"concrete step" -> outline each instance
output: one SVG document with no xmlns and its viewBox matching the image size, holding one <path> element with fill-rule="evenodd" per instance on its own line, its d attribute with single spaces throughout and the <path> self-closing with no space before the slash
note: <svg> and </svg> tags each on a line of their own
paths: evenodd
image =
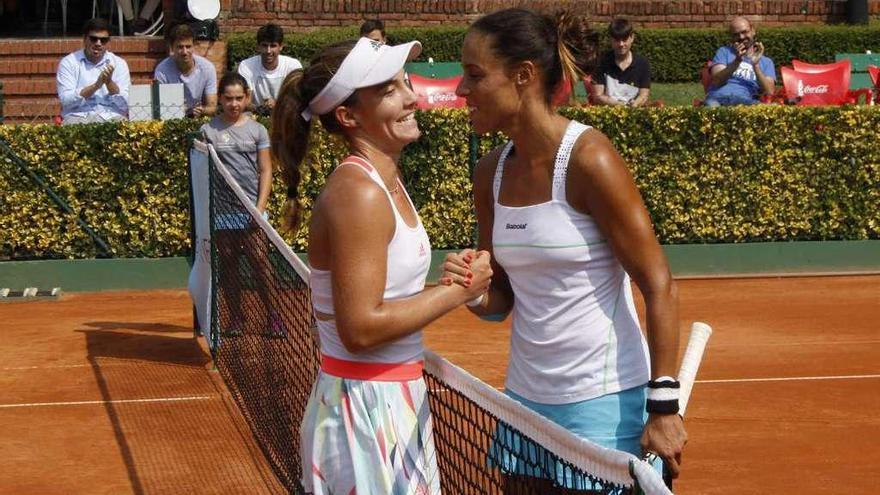
<svg viewBox="0 0 880 495">
<path fill-rule="evenodd" d="M 3 83 L 3 87 L 4 97 L 8 99 L 20 96 L 57 95 L 57 84 L 55 76 L 41 76 L 19 75 L 17 76 L 4 76 Z M 132 74 L 131 78 L 132 84 L 149 84 L 152 79 L 152 72 L 147 73 Z"/>
<path fill-rule="evenodd" d="M 83 42 L 81 38 L 59 38 L 54 39 L 0 39 L 0 57 L 20 57 L 38 55 L 53 55 L 60 58 L 67 54 L 77 50 L 83 48 Z M 162 37 L 128 37 L 120 38 L 113 38 L 107 48 L 112 52 L 120 55 L 131 54 L 143 54 L 148 53 L 163 57 L 167 55 L 166 45 Z"/>
<path fill-rule="evenodd" d="M 13 95 L 6 95 L 4 98 L 4 123 L 42 123 L 51 122 L 54 116 L 60 115 L 61 109 L 60 101 L 54 96 L 32 97 Z"/>
<path fill-rule="evenodd" d="M 55 76 L 61 58 L 51 58 L 43 56 L 37 56 L 28 58 L 5 58 L 0 61 L 0 77 L 5 81 L 11 76 L 26 76 L 30 75 L 43 76 Z M 165 57 L 153 57 L 140 55 L 131 57 L 124 57 L 131 74 L 141 74 L 152 76 L 155 66 Z"/>
</svg>

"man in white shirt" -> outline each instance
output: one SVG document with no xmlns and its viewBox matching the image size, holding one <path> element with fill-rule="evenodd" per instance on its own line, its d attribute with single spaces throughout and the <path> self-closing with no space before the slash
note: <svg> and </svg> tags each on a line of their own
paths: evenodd
<svg viewBox="0 0 880 495">
<path fill-rule="evenodd" d="M 251 89 L 251 110 L 263 115 L 270 114 L 275 105 L 275 101 L 283 81 L 290 72 L 303 67 L 297 59 L 280 54 L 284 46 L 283 39 L 284 35 L 283 30 L 280 26 L 271 23 L 263 26 L 257 31 L 257 41 L 259 54 L 239 62 L 238 73 L 244 77 Z"/>
<path fill-rule="evenodd" d="M 130 86 L 130 75 L 128 65 L 123 59 L 108 51 L 106 46 L 110 43 L 109 25 L 104 19 L 91 19 L 84 26 L 83 48 L 64 57 L 59 64 L 56 76 L 58 97 L 61 101 L 63 124 L 103 122 L 123 120 L 128 117 L 128 98 Z"/>
</svg>

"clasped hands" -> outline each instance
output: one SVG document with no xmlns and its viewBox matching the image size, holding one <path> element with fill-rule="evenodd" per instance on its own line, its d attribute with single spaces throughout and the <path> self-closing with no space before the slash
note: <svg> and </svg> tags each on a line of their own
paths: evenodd
<svg viewBox="0 0 880 495">
<path fill-rule="evenodd" d="M 98 88 L 112 82 L 112 76 L 115 68 L 112 64 L 108 64 L 103 68 L 102 68 L 97 80 L 96 79 L 96 84 Z"/>
<path fill-rule="evenodd" d="M 491 266 L 491 256 L 489 252 L 484 250 L 478 251 L 469 248 L 457 253 L 447 254 L 446 259 L 442 266 L 443 271 L 438 281 L 439 284 L 449 286 L 455 284 L 462 286 L 470 293 L 472 298 L 479 297 L 488 291 L 493 273 Z"/>
</svg>

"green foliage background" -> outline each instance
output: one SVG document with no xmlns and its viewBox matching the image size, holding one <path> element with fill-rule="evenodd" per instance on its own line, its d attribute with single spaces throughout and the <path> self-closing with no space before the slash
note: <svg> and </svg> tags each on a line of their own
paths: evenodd
<svg viewBox="0 0 880 495">
<path fill-rule="evenodd" d="M 760 106 L 712 109 L 677 107 L 640 109 L 593 107 L 564 109 L 566 115 L 597 127 L 609 136 L 631 168 L 652 217 L 658 237 L 666 244 L 849 239 L 880 239 L 880 139 L 880 110 L 873 107 L 815 107 Z M 188 138 L 202 122 L 180 121 L 63 126 L 36 125 L 0 126 L 0 136 L 108 241 L 117 257 L 185 255 L 189 244 L 187 157 Z M 435 249 L 471 246 L 474 229 L 471 201 L 467 115 L 462 110 L 437 110 L 417 114 L 424 137 L 406 149 L 401 166 L 408 189 L 427 228 Z M 72 220 L 61 214 L 8 156 L 0 156 L 0 258 L 89 258 L 96 255 L 93 244 Z M 304 165 L 300 200 L 306 213 L 330 170 L 345 153 L 343 143 L 316 128 L 308 160 Z M 272 222 L 279 226 L 285 188 L 278 175 L 271 203 Z M 305 248 L 304 231 L 285 234 L 296 250 Z M 501 135 L 481 138 L 478 156 L 502 140 Z"/>
<path fill-rule="evenodd" d="M 816 63 L 831 62 L 837 53 L 863 53 L 867 50 L 877 50 L 880 45 L 880 26 L 809 26 L 765 28 L 758 25 L 758 39 L 764 43 L 767 56 L 774 60 L 777 69 L 795 59 Z M 729 41 L 725 25 L 715 29 L 638 29 L 634 50 L 647 58 L 652 66 L 653 81 L 663 83 L 698 81 L 700 70 L 720 46 Z M 390 44 L 419 39 L 424 49 L 418 61 L 425 61 L 430 57 L 437 62 L 459 60 L 461 47 L 466 30 L 466 26 L 446 26 L 418 28 L 396 28 L 388 31 Z M 356 28 L 334 28 L 305 33 L 292 33 L 287 36 L 284 53 L 297 58 L 306 65 L 320 48 L 327 43 L 353 38 L 358 34 Z M 238 33 L 226 37 L 230 69 L 234 68 L 239 61 L 256 53 L 255 33 Z M 605 37 L 605 25 L 593 25 Z M 603 47 L 608 41 L 603 38 Z"/>
</svg>

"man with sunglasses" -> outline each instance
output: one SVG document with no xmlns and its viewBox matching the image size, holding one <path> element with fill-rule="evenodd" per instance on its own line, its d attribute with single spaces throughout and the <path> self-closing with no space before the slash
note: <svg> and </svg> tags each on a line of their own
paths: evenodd
<svg viewBox="0 0 880 495">
<path fill-rule="evenodd" d="M 83 48 L 64 57 L 59 64 L 56 77 L 58 97 L 61 101 L 63 124 L 91 123 L 124 120 L 128 114 L 128 98 L 130 86 L 130 75 L 128 66 L 125 60 L 107 50 L 110 39 L 108 22 L 102 19 L 90 19 L 84 26 Z"/>
</svg>

